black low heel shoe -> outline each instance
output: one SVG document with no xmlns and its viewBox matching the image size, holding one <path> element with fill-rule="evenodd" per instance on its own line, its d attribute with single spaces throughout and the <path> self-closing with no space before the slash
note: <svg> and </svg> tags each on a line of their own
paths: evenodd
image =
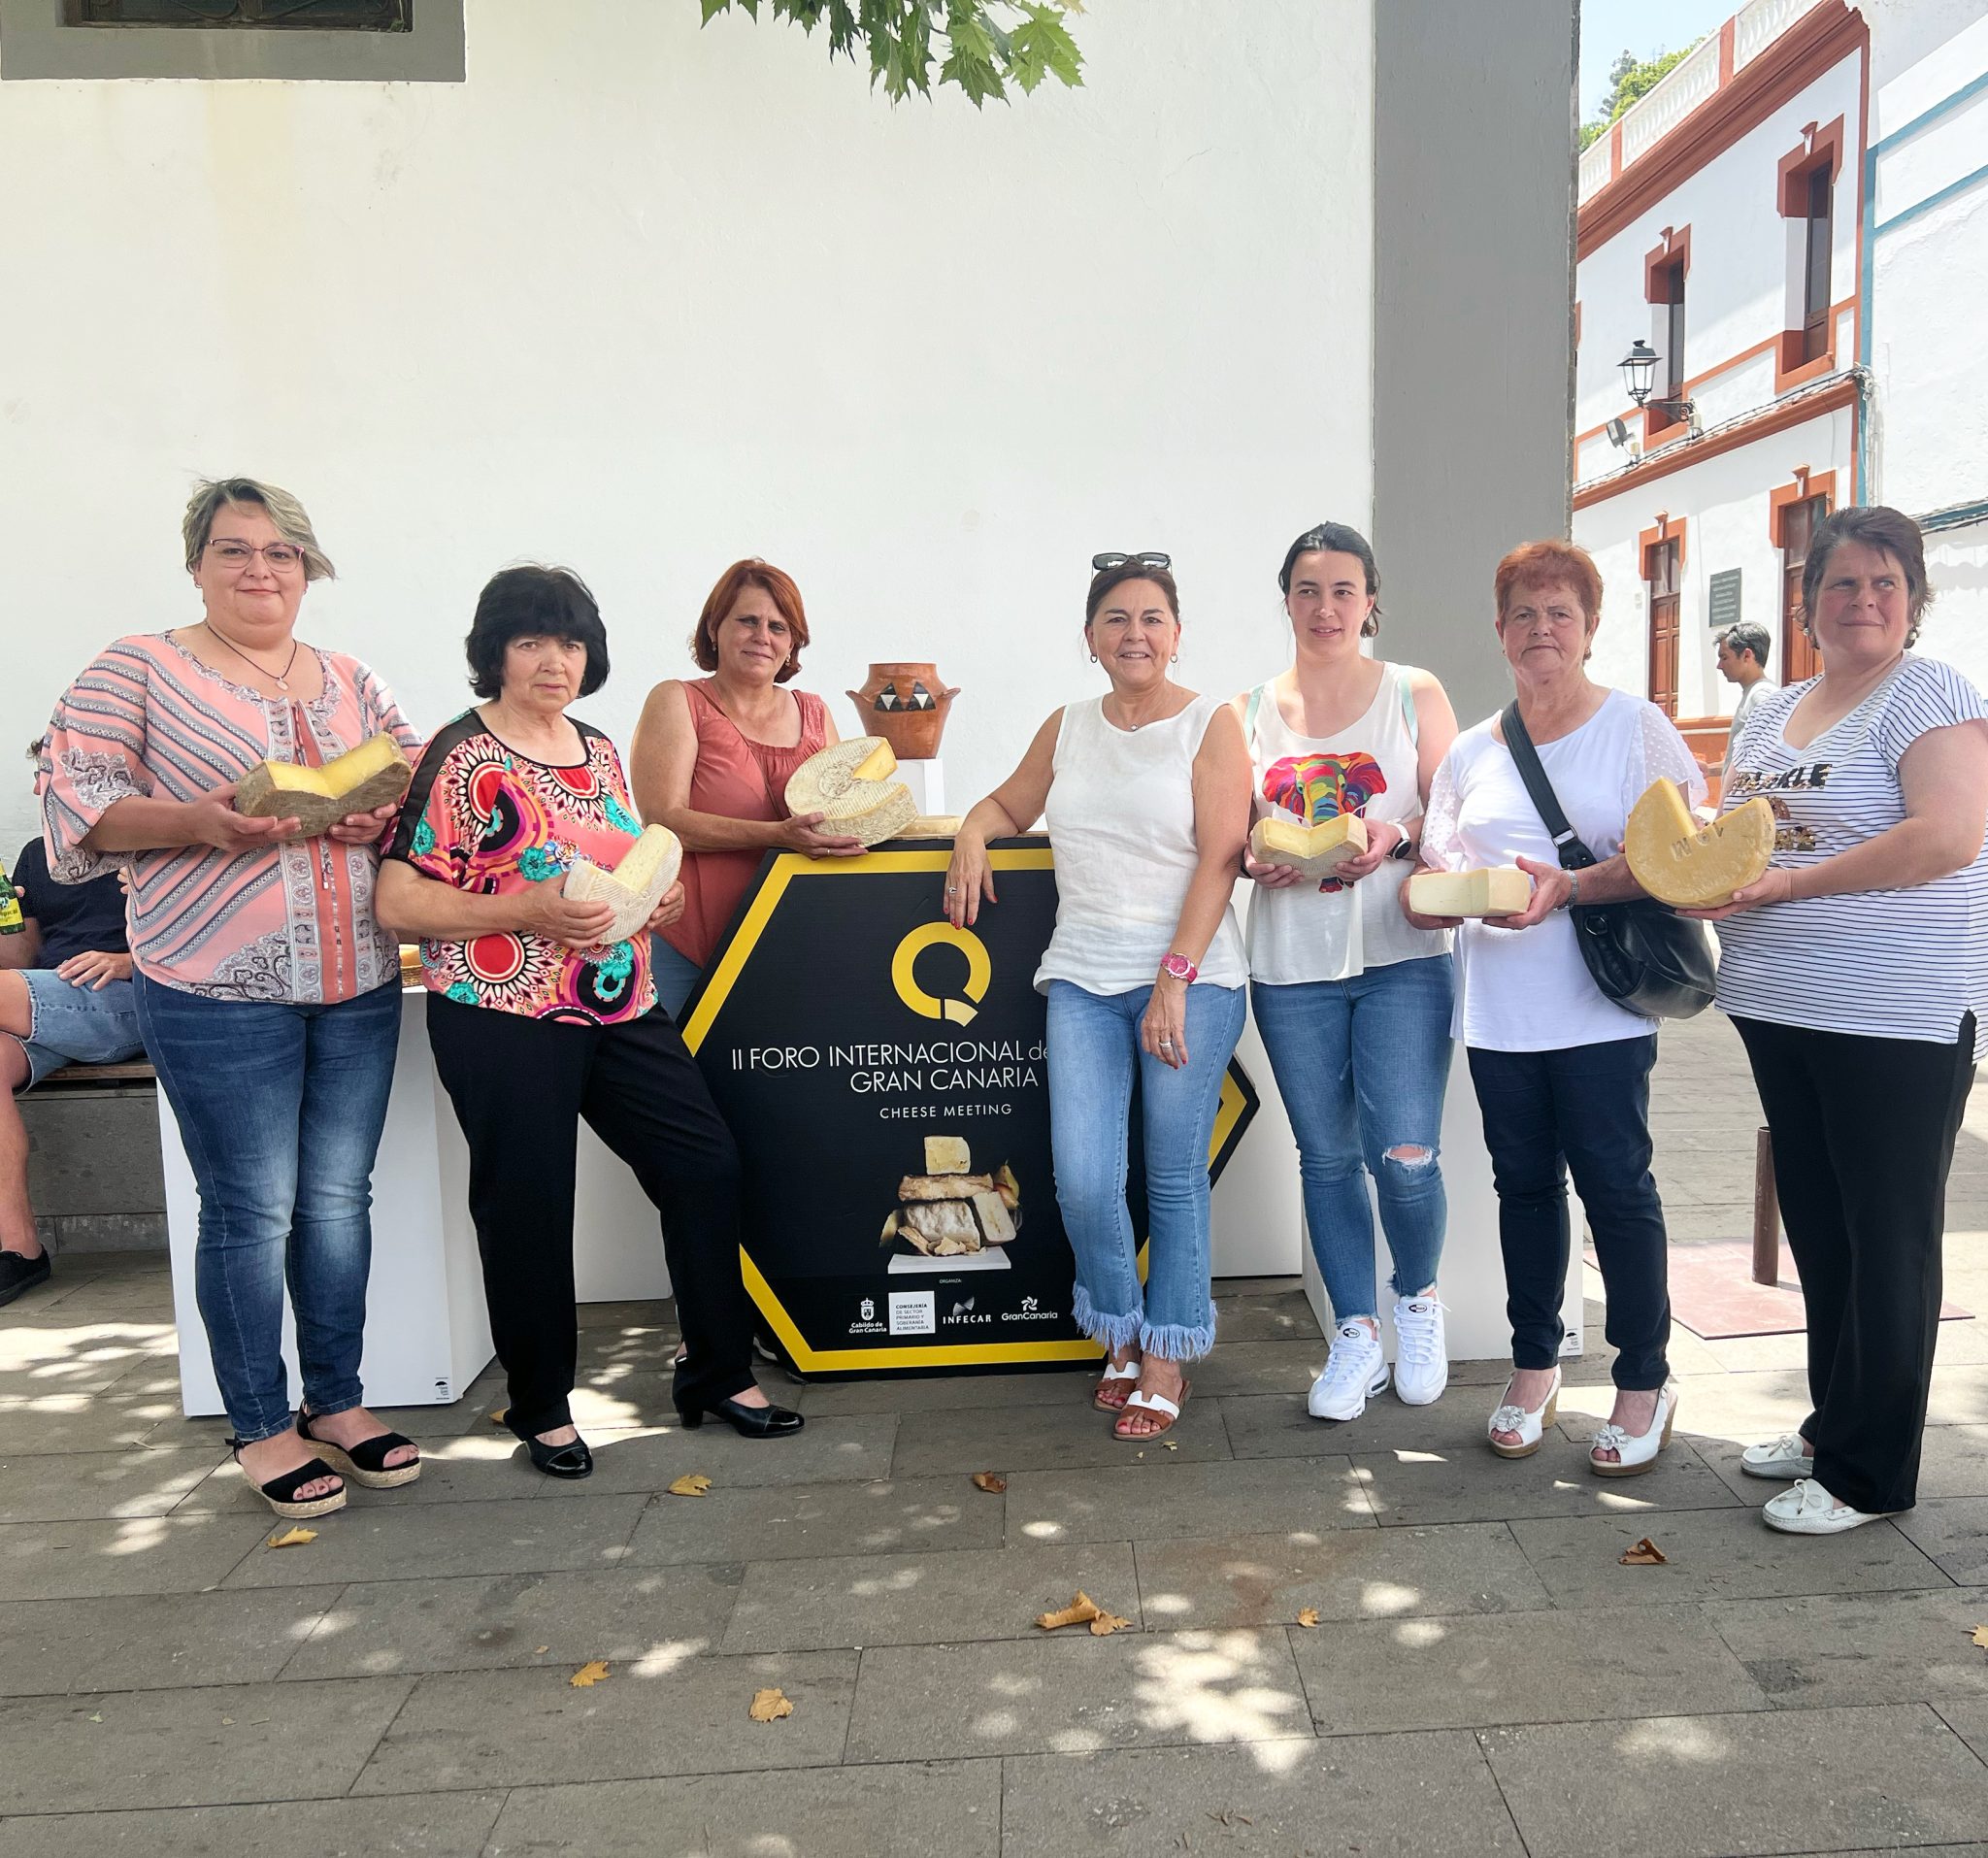
<svg viewBox="0 0 1988 1858">
<path fill-rule="evenodd" d="M 767 1438 L 787 1436 L 801 1430 L 805 1422 L 803 1414 L 770 1404 L 764 1408 L 746 1406 L 734 1399 L 727 1399 L 688 1406 L 679 1403 L 678 1410 L 684 1429 L 698 1429 L 708 1415 L 726 1421 L 742 1436 L 749 1438 Z"/>
<path fill-rule="evenodd" d="M 526 1448 L 533 1467 L 542 1474 L 557 1478 L 575 1480 L 590 1476 L 594 1469 L 594 1460 L 590 1449 L 582 1438 L 562 1445 L 547 1444 L 531 1436 L 515 1434 Z"/>
</svg>

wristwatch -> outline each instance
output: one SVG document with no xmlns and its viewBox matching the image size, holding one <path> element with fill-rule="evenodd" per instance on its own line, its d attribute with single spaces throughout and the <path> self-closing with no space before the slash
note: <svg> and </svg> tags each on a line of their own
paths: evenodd
<svg viewBox="0 0 1988 1858">
<path fill-rule="evenodd" d="M 1161 972 L 1184 984 L 1191 984 L 1198 976 L 1198 967 L 1184 955 L 1177 952 L 1170 952 L 1160 963 Z"/>
<path fill-rule="evenodd" d="M 1418 848 L 1404 828 L 1400 839 L 1387 854 L 1391 859 L 1407 860 L 1416 856 Z"/>
</svg>

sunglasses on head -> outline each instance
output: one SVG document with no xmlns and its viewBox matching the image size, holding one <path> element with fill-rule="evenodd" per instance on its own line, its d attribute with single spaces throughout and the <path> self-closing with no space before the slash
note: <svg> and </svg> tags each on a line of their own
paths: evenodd
<svg viewBox="0 0 1988 1858">
<path fill-rule="evenodd" d="M 1130 564 L 1148 570 L 1165 570 L 1171 567 L 1171 555 L 1154 550 L 1128 554 L 1124 552 L 1106 552 L 1095 554 L 1090 561 L 1094 572 L 1106 572 Z"/>
</svg>

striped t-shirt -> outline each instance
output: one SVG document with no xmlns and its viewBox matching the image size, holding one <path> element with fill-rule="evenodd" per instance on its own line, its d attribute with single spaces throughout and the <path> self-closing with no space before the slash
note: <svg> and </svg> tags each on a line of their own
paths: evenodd
<svg viewBox="0 0 1988 1858">
<path fill-rule="evenodd" d="M 1965 870 L 1920 885 L 1800 899 L 1739 913 L 1721 923 L 1717 1006 L 1731 1015 L 1811 1029 L 1951 1045 L 1968 1012 L 1975 1013 L 1975 1059 L 1988 1055 L 1988 846 Z M 1769 799 L 1778 821 L 1772 863 L 1777 869 L 1806 869 L 1899 825 L 1906 816 L 1898 764 L 1914 742 L 1930 731 L 1988 717 L 1979 691 L 1945 663 L 1906 653 L 1898 668 L 1860 705 L 1801 749 L 1786 744 L 1783 727 L 1814 679 L 1760 701 L 1748 719 L 1723 785 L 1722 811 L 1760 795 Z"/>
</svg>

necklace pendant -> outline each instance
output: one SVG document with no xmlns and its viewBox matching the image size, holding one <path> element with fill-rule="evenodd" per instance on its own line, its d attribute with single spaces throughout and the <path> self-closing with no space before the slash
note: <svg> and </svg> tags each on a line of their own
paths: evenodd
<svg viewBox="0 0 1988 1858">
<path fill-rule="evenodd" d="M 289 688 L 286 679 L 279 678 L 277 681 L 279 689 L 287 692 Z"/>
</svg>

